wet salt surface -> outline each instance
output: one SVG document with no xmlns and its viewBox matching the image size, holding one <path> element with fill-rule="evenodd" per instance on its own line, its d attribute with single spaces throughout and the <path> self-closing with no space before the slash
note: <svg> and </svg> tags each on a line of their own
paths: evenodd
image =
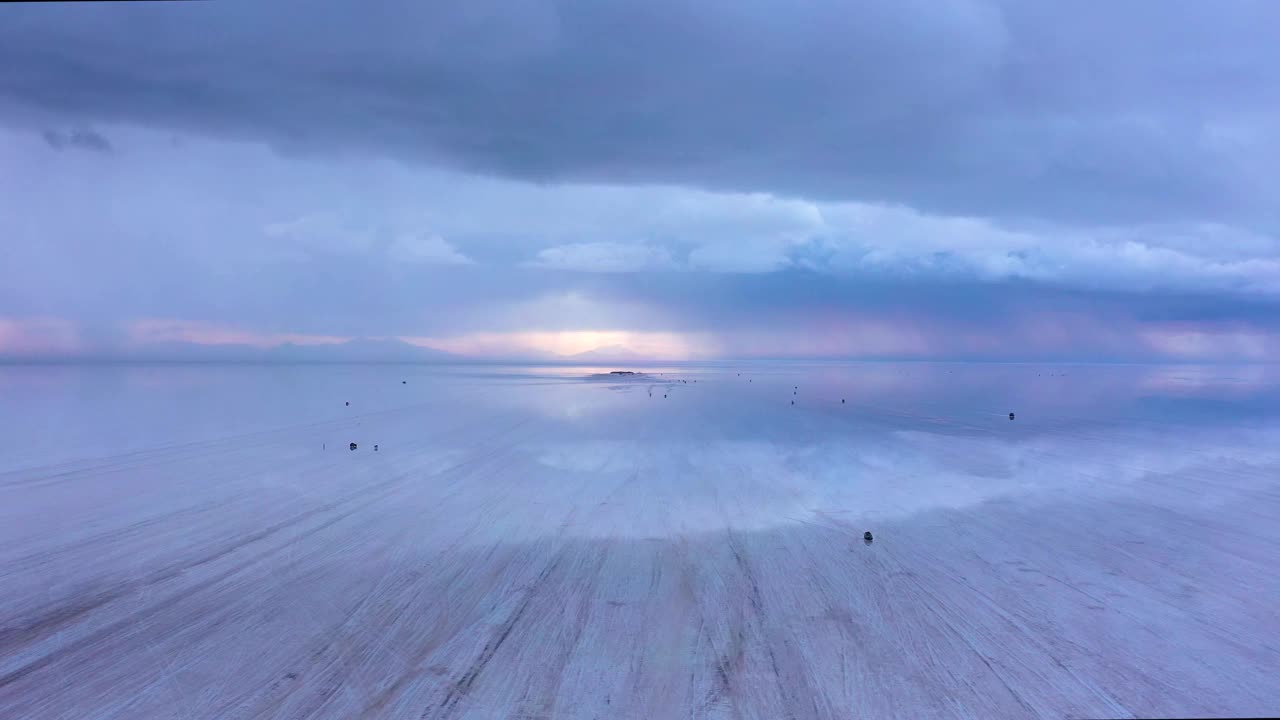
<svg viewBox="0 0 1280 720">
<path fill-rule="evenodd" d="M 1280 371 L 1265 367 L 820 364 L 741 367 L 642 368 L 651 378 L 610 382 L 590 377 L 614 368 L 435 368 L 416 366 L 0 367 L 0 718 L 956 717 L 1081 717 L 1269 715 L 1280 701 Z"/>
</svg>

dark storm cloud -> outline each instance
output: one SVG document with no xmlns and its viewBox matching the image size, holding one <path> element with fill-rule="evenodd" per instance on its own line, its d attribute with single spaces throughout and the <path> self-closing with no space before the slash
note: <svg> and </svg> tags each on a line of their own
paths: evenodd
<svg viewBox="0 0 1280 720">
<path fill-rule="evenodd" d="M 927 318 L 940 324 L 960 326 L 1002 325 L 1025 318 L 1083 315 L 1095 316 L 1103 321 L 1121 320 L 1136 323 L 1172 323 L 1239 324 L 1280 334 L 1280 303 L 1271 299 L 1225 296 L 1220 294 L 1156 291 L 1137 294 L 1123 291 L 1085 290 L 1013 280 L 996 284 L 961 279 L 941 280 L 934 278 L 901 279 L 873 275 L 837 276 L 811 271 L 792 270 L 767 274 L 745 275 L 724 274 L 701 276 L 695 281 L 679 273 L 650 274 L 579 286 L 602 300 L 643 302 L 664 309 L 670 326 L 687 330 L 738 329 L 756 326 L 779 327 L 803 318 L 842 313 Z"/>
<path fill-rule="evenodd" d="M 53 129 L 46 129 L 41 133 L 42 137 L 49 146 L 57 150 L 76 148 L 97 152 L 108 152 L 112 151 L 112 145 L 106 137 L 92 129 L 75 129 L 64 132 Z"/>
<path fill-rule="evenodd" d="M 1280 5 L 1262 2 L 1176 3 L 1155 2 L 1072 3 L 917 0 L 882 2 L 707 0 L 426 3 L 222 2 L 193 4 L 106 4 L 0 8 L 0 95 L 12 121 L 125 121 L 268 140 L 283 151 L 309 153 L 362 149 L 505 176 L 543 180 L 677 183 L 721 189 L 769 191 L 825 199 L 889 201 L 946 213 L 1092 222 L 1212 220 L 1274 229 L 1275 206 L 1264 179 L 1279 154 L 1271 132 L 1280 93 Z"/>
</svg>

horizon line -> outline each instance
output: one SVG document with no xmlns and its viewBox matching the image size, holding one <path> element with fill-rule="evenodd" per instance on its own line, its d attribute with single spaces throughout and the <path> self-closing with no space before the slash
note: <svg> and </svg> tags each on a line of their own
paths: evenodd
<svg viewBox="0 0 1280 720">
<path fill-rule="evenodd" d="M 1157 358 L 1126 359 L 1004 358 L 976 358 L 838 357 L 772 357 L 693 359 L 631 359 L 612 361 L 607 359 L 575 360 L 568 358 L 557 359 L 481 358 L 459 356 L 455 359 L 324 359 L 220 358 L 70 357 L 0 357 L 0 366 L 39 366 L 82 365 L 86 366 L 209 365 L 295 366 L 300 365 L 381 365 L 458 366 L 484 365 L 505 366 L 622 367 L 629 366 L 700 366 L 803 363 L 982 364 L 1031 365 L 1035 364 L 1084 365 L 1280 365 L 1280 360 Z"/>
</svg>

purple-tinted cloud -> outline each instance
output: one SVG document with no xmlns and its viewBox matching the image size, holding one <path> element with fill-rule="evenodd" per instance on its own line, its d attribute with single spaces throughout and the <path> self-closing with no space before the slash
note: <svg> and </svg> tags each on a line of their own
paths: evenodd
<svg viewBox="0 0 1280 720">
<path fill-rule="evenodd" d="M 1269 128 L 1279 105 L 1270 4 L 1237 2 L 1206 8 L 1130 3 L 1105 9 L 991 1 L 802 4 L 633 2 L 471 3 L 461 9 L 394 1 L 379 11 L 339 2 L 265 4 L 230 1 L 200 4 L 121 4 L 0 8 L 0 197 L 0 314 L 9 324 L 2 353 L 112 353 L 139 344 L 138 328 L 162 318 L 186 343 L 261 346 L 286 340 L 407 337 L 436 347 L 549 352 L 592 338 L 690 356 L 1275 359 L 1280 305 L 1280 238 L 1271 191 L 1277 146 Z"/>
</svg>

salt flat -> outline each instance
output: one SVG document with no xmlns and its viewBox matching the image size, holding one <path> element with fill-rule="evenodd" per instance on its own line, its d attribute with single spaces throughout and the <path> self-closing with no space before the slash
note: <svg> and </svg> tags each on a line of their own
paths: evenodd
<svg viewBox="0 0 1280 720">
<path fill-rule="evenodd" d="M 1280 377 L 1275 368 L 900 364 L 657 368 L 649 378 L 592 379 L 599 369 L 439 368 L 420 366 L 301 366 L 7 367 L 0 373 L 0 718 L 938 718 L 1270 715 L 1280 711 Z"/>
</svg>

